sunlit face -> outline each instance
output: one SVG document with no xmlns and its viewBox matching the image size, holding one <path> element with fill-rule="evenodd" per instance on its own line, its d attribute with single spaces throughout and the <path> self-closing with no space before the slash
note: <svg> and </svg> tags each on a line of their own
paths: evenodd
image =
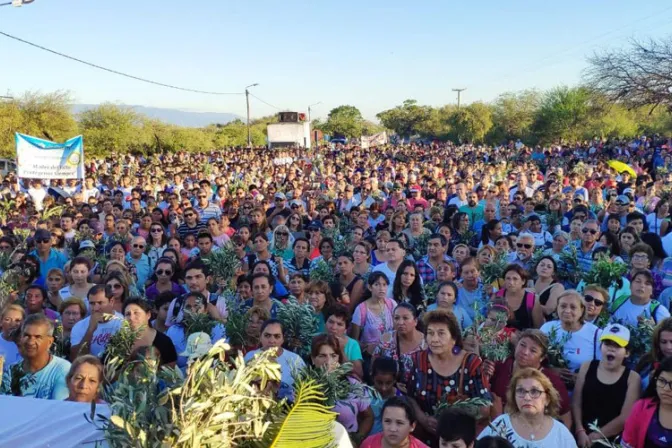
<svg viewBox="0 0 672 448">
<path fill-rule="evenodd" d="M 135 330 L 137 330 L 143 327 L 147 327 L 149 323 L 151 317 L 151 313 L 147 312 L 139 306 L 135 304 L 127 305 L 124 311 L 124 315 L 125 319 L 129 322 L 130 326 Z"/>
<path fill-rule="evenodd" d="M 661 331 L 659 339 L 659 347 L 661 352 L 664 357 L 672 356 L 672 331 Z"/>
<path fill-rule="evenodd" d="M 536 271 L 539 277 L 544 278 L 551 278 L 554 274 L 554 265 L 552 261 L 548 259 L 542 259 L 537 265 Z"/>
<path fill-rule="evenodd" d="M 619 239 L 621 246 L 621 248 L 627 251 L 629 251 L 632 246 L 635 242 L 636 241 L 634 236 L 631 233 L 625 232 L 620 235 Z"/>
<path fill-rule="evenodd" d="M 604 298 L 600 292 L 588 289 L 584 289 L 584 300 L 586 308 L 586 320 L 593 321 L 602 312 L 605 304 Z"/>
<path fill-rule="evenodd" d="M 509 242 L 506 238 L 500 238 L 495 244 L 495 249 L 500 253 L 508 253 L 511 249 Z"/>
<path fill-rule="evenodd" d="M 63 329 L 69 330 L 79 321 L 83 318 L 80 307 L 76 305 L 71 305 L 64 309 L 62 315 L 61 314 Z"/>
<path fill-rule="evenodd" d="M 71 267 L 70 274 L 74 284 L 81 285 L 86 284 L 88 279 L 89 271 L 88 267 L 85 264 L 79 263 Z"/>
<path fill-rule="evenodd" d="M 338 258 L 337 268 L 340 274 L 347 277 L 353 273 L 354 263 L 350 258 L 343 256 Z"/>
<path fill-rule="evenodd" d="M 48 334 L 48 329 L 47 325 L 41 324 L 26 325 L 22 331 L 21 337 L 19 341 L 19 345 L 21 353 L 25 359 L 33 359 L 36 357 L 47 353 L 53 342 L 54 338 Z"/>
<path fill-rule="evenodd" d="M 68 383 L 69 397 L 70 401 L 89 403 L 97 399 L 101 383 L 101 375 L 98 367 L 87 362 L 79 365 L 74 372 Z"/>
<path fill-rule="evenodd" d="M 323 309 L 326 302 L 326 295 L 323 293 L 315 290 L 308 293 L 308 301 L 315 309 L 317 313 Z"/>
<path fill-rule="evenodd" d="M 531 257 L 534 251 L 535 246 L 534 239 L 525 237 L 516 239 L 516 246 L 518 258 L 522 260 L 525 260 Z"/>
<path fill-rule="evenodd" d="M 411 333 L 415 330 L 417 322 L 411 311 L 406 308 L 398 307 L 394 312 L 394 328 L 398 333 L 403 334 L 407 334 Z"/>
<path fill-rule="evenodd" d="M 631 294 L 635 297 L 642 300 L 648 300 L 652 297 L 653 291 L 653 284 L 643 275 L 635 275 L 634 279 L 631 282 Z"/>
<path fill-rule="evenodd" d="M 491 262 L 492 260 L 492 255 L 490 251 L 488 250 L 483 250 L 481 251 L 480 251 L 477 258 L 480 265 L 482 266 L 487 264 Z"/>
<path fill-rule="evenodd" d="M 659 376 L 656 380 L 656 391 L 661 405 L 667 407 L 672 406 L 672 372 L 662 371 Z"/>
<path fill-rule="evenodd" d="M 425 339 L 433 354 L 439 355 L 450 352 L 455 345 L 455 341 L 447 325 L 443 323 L 431 323 L 427 326 Z"/>
<path fill-rule="evenodd" d="M 339 356 L 331 346 L 325 344 L 320 347 L 318 354 L 312 358 L 313 364 L 316 367 L 320 368 L 324 368 L 328 371 L 332 371 L 339 366 Z"/>
<path fill-rule="evenodd" d="M 237 288 L 237 292 L 240 296 L 242 298 L 246 300 L 252 297 L 252 291 L 251 284 L 246 281 L 239 284 L 238 284 Z"/>
<path fill-rule="evenodd" d="M 272 291 L 272 287 L 270 284 L 268 279 L 264 277 L 254 278 L 252 285 L 252 290 L 253 298 L 258 302 L 263 302 L 269 299 Z"/>
<path fill-rule="evenodd" d="M 650 266 L 650 261 L 648 255 L 644 252 L 636 252 L 631 255 L 631 264 L 633 268 L 640 270 L 648 269 Z"/>
<path fill-rule="evenodd" d="M 455 304 L 456 298 L 455 292 L 454 288 L 448 285 L 444 285 L 437 293 L 437 308 L 445 308 L 452 309 L 453 305 Z"/>
<path fill-rule="evenodd" d="M 561 298 L 558 302 L 557 311 L 560 320 L 565 324 L 571 325 L 577 323 L 583 315 L 584 311 L 584 306 L 580 297 L 575 295 L 570 295 Z"/>
<path fill-rule="evenodd" d="M 479 276 L 479 272 L 477 268 L 474 264 L 470 263 L 471 264 L 464 265 L 462 268 L 461 276 L 464 283 L 472 286 L 478 283 Z"/>
<path fill-rule="evenodd" d="M 185 277 L 185 281 L 190 292 L 199 292 L 203 293 L 207 288 L 208 278 L 201 269 L 191 269 L 186 272 Z"/>
<path fill-rule="evenodd" d="M 320 253 L 323 257 L 324 259 L 329 260 L 333 257 L 333 252 L 334 250 L 332 245 L 328 243 L 322 243 L 319 248 Z"/>
<path fill-rule="evenodd" d="M 517 407 L 522 414 L 532 416 L 543 414 L 546 407 L 549 403 L 547 395 L 542 385 L 536 379 L 527 378 L 518 380 L 515 389 L 515 398 Z"/>
<path fill-rule="evenodd" d="M 25 298 L 25 302 L 26 310 L 30 313 L 36 313 L 42 311 L 45 298 L 43 297 L 42 292 L 38 289 L 34 288 L 26 291 Z"/>
<path fill-rule="evenodd" d="M 20 327 L 23 320 L 23 314 L 16 310 L 9 310 L 4 313 L 1 324 L 3 337 L 6 339 L 8 339 L 11 332 Z"/>
<path fill-rule="evenodd" d="M 409 438 L 409 436 L 415 427 L 415 423 L 411 423 L 406 414 L 406 410 L 402 407 L 390 406 L 384 409 L 382 417 L 383 439 L 385 442 L 385 446 L 389 446 L 393 447 L 402 446 Z"/>
<path fill-rule="evenodd" d="M 388 283 L 381 277 L 376 280 L 370 287 L 371 292 L 373 297 L 379 300 L 386 298 L 387 293 Z"/>
<path fill-rule="evenodd" d="M 368 259 L 368 252 L 365 248 L 360 245 L 358 245 L 354 248 L 353 253 L 353 257 L 355 261 L 355 263 L 360 264 L 366 263 Z"/>
<path fill-rule="evenodd" d="M 185 301 L 184 306 L 184 311 L 195 314 L 202 314 L 206 312 L 206 308 L 200 299 L 194 296 L 188 296 Z"/>
<path fill-rule="evenodd" d="M 110 256 L 111 260 L 123 261 L 125 256 L 125 252 L 122 246 L 117 244 L 110 251 Z"/>
<path fill-rule="evenodd" d="M 507 290 L 514 291 L 516 292 L 521 290 L 524 285 L 524 280 L 517 271 L 510 271 L 506 273 L 504 280 L 505 280 L 505 286 Z"/>
<path fill-rule="evenodd" d="M 514 357 L 518 367 L 523 368 L 530 367 L 536 369 L 540 367 L 543 356 L 543 348 L 533 340 L 529 338 L 522 338 L 516 346 Z"/>
<path fill-rule="evenodd" d="M 52 292 L 56 292 L 60 290 L 64 286 L 65 282 L 65 278 L 61 275 L 57 274 L 52 274 L 47 277 L 46 283 L 48 291 Z"/>
<path fill-rule="evenodd" d="M 461 246 L 457 246 L 453 251 L 453 258 L 459 263 L 460 263 L 469 256 L 469 250 L 467 247 Z"/>
</svg>

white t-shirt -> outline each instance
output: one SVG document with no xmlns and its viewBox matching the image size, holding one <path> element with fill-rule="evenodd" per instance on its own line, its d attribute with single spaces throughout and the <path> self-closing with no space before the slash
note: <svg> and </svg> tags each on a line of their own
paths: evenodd
<svg viewBox="0 0 672 448">
<path fill-rule="evenodd" d="M 104 323 L 99 323 L 93 334 L 89 351 L 92 354 L 97 356 L 104 351 L 108 342 L 113 335 L 118 332 L 121 327 L 124 318 L 122 314 L 115 312 L 115 317 L 109 321 Z M 76 323 L 72 329 L 71 334 L 71 342 L 72 346 L 81 344 L 89 326 L 90 316 L 87 317 Z"/>
<path fill-rule="evenodd" d="M 612 316 L 613 321 L 625 322 L 628 324 L 635 326 L 638 324 L 638 317 L 644 314 L 647 319 L 653 317 L 655 322 L 658 323 L 670 316 L 670 312 L 663 306 L 659 305 L 655 311 L 655 316 L 651 316 L 651 307 L 650 303 L 643 305 L 637 305 L 632 303 L 630 297 L 621 306 L 616 309 Z"/>
<path fill-rule="evenodd" d="M 479 440 L 487 436 L 501 436 L 493 427 L 498 429 L 501 428 L 505 430 L 506 437 L 515 447 L 536 448 L 577 448 L 576 442 L 573 436 L 564 424 L 554 419 L 552 428 L 544 438 L 539 440 L 528 440 L 519 435 L 514 429 L 508 414 L 503 414 L 496 418 L 489 426 L 484 429 L 478 437 Z"/>
<path fill-rule="evenodd" d="M 565 342 L 563 353 L 565 358 L 568 362 L 568 368 L 573 371 L 577 372 L 582 364 L 585 362 L 601 358 L 600 344 L 599 339 L 602 331 L 598 327 L 591 323 L 586 322 L 580 330 L 573 332 L 570 339 Z M 544 334 L 549 335 L 552 329 L 555 327 L 558 341 L 563 341 L 568 332 L 563 329 L 559 320 L 544 323 L 540 329 Z"/>
<path fill-rule="evenodd" d="M 292 375 L 292 371 L 296 369 L 301 369 L 305 368 L 305 363 L 300 356 L 290 351 L 283 349 L 282 353 L 276 360 L 281 367 L 281 382 L 288 386 L 293 386 L 294 382 Z M 244 358 L 247 363 L 258 353 L 260 353 L 261 349 L 257 349 L 247 353 Z"/>
</svg>

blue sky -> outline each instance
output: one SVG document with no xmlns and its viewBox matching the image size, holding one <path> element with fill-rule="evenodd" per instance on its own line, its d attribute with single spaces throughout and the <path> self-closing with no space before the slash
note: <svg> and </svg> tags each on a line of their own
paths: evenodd
<svg viewBox="0 0 672 448">
<path fill-rule="evenodd" d="M 247 84 L 260 83 L 252 92 L 277 108 L 306 111 L 308 104 L 323 102 L 313 108 L 313 116 L 325 116 L 331 108 L 344 104 L 356 105 L 368 119 L 408 98 L 435 106 L 456 102 L 452 88 L 465 87 L 462 103 L 478 100 L 491 101 L 501 92 L 531 88 L 545 89 L 560 84 L 579 83 L 586 56 L 598 49 L 623 46 L 631 38 L 664 37 L 672 16 L 672 4 L 668 1 L 583 0 L 545 1 L 376 1 L 315 1 L 135 0 L 37 0 L 21 8 L 0 7 L 0 30 L 65 53 L 124 72 L 170 84 L 210 91 L 241 92 Z M 112 102 L 215 112 L 245 113 L 244 96 L 211 96 L 175 91 L 134 81 L 93 69 L 0 36 L 0 94 L 18 94 L 27 90 L 69 90 L 78 103 Z M 252 116 L 262 116 L 278 111 L 251 97 Z"/>
</svg>

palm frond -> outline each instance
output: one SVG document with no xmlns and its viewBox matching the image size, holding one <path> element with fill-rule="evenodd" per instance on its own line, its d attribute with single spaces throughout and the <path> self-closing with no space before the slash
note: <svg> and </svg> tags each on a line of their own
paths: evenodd
<svg viewBox="0 0 672 448">
<path fill-rule="evenodd" d="M 299 303 L 295 298 L 290 298 L 286 303 L 280 306 L 276 317 L 281 321 L 283 325 L 285 341 L 288 349 L 302 356 L 308 356 L 310 353 L 310 349 L 313 337 L 318 331 L 319 324 L 318 319 L 313 306 L 307 303 L 303 304 Z"/>
<path fill-rule="evenodd" d="M 277 427 L 273 424 L 267 433 L 274 435 L 270 448 L 291 448 L 300 446 L 304 448 L 325 448 L 332 447 L 335 442 L 333 427 L 337 414 L 333 412 L 324 403 L 326 399 L 317 382 L 311 380 L 301 383 L 295 390 L 295 402 L 282 422 Z"/>
</svg>

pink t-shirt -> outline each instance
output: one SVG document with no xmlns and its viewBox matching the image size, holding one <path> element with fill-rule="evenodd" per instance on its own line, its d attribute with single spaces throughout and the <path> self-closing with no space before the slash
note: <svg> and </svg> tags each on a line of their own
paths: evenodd
<svg viewBox="0 0 672 448">
<path fill-rule="evenodd" d="M 360 448 L 382 448 L 383 434 L 379 433 L 365 439 L 360 446 Z M 409 448 L 429 448 L 429 447 L 411 435 L 409 437 Z"/>
</svg>

